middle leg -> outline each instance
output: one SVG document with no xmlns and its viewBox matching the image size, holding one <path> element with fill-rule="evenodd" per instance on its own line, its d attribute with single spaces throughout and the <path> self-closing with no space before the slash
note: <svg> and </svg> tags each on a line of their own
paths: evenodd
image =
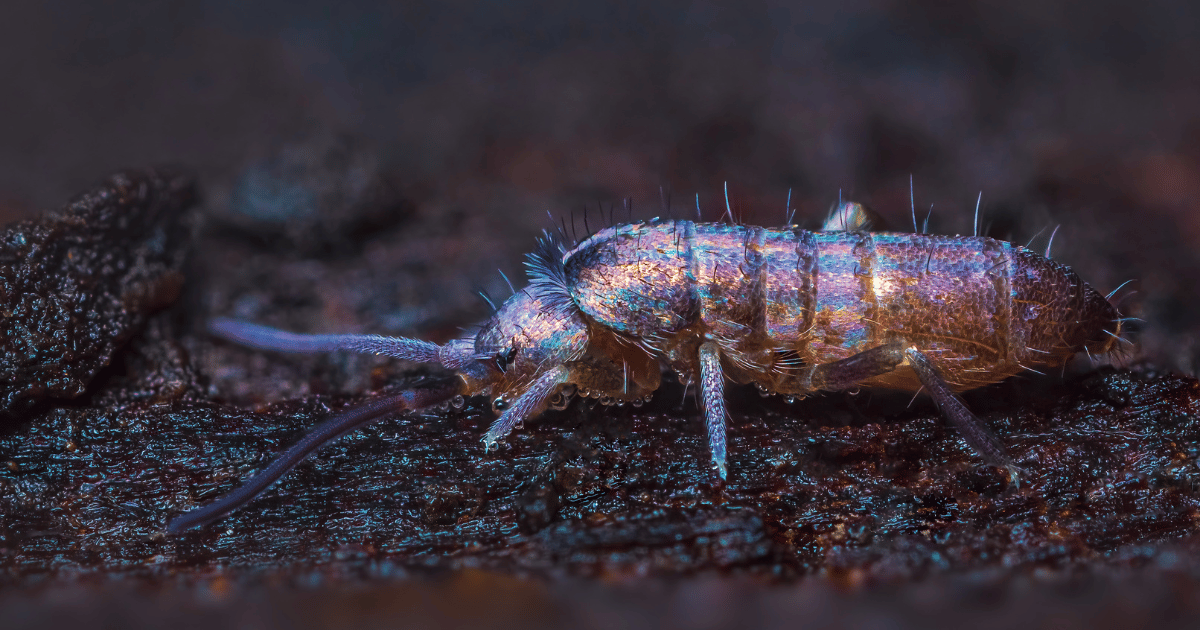
<svg viewBox="0 0 1200 630">
<path fill-rule="evenodd" d="M 834 390 L 846 389 L 874 376 L 890 372 L 906 360 L 901 344 L 893 343 L 880 346 L 841 360 L 811 367 L 802 377 L 802 391 Z M 700 346 L 699 351 L 701 404 L 705 415 L 708 438 L 713 464 L 720 479 L 725 480 L 727 476 L 727 414 L 724 393 L 725 379 L 720 360 L 720 347 L 715 341 L 707 341 Z"/>
<path fill-rule="evenodd" d="M 714 465 L 721 480 L 725 480 L 727 475 L 726 462 L 726 438 L 727 430 L 724 391 L 725 380 L 720 362 L 719 347 L 714 341 L 708 341 L 701 345 L 699 350 L 700 370 L 700 389 L 702 404 L 705 415 L 710 451 Z"/>
</svg>

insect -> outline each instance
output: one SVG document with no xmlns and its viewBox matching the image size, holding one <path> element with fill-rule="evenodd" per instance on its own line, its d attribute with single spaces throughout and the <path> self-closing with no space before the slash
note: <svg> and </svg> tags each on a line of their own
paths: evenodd
<svg viewBox="0 0 1200 630">
<path fill-rule="evenodd" d="M 214 502 L 171 520 L 167 531 L 177 532 L 208 523 L 245 504 L 322 445 L 372 421 L 399 411 L 439 404 L 460 395 L 488 396 L 498 417 L 482 438 L 488 450 L 523 422 L 575 393 L 609 402 L 644 402 L 659 387 L 664 366 L 678 373 L 684 383 L 697 384 L 715 475 L 727 477 L 725 383 L 755 384 L 761 391 L 796 397 L 863 386 L 927 392 L 972 448 L 988 463 L 1016 471 L 1001 441 L 956 395 L 1036 367 L 1062 365 L 1077 352 L 1108 354 L 1120 338 L 1123 320 L 1114 305 L 1065 266 L 1016 245 L 986 237 L 855 231 L 870 227 L 876 217 L 859 204 L 844 203 L 820 231 L 673 220 L 650 220 L 607 227 L 570 248 L 547 232 L 527 261 L 529 285 L 508 298 L 474 336 L 439 345 L 421 340 L 369 335 L 304 335 L 225 318 L 210 322 L 211 333 L 254 348 L 286 352 L 354 351 L 442 365 L 457 374 L 454 384 L 382 398 L 325 421 L 244 485 Z"/>
</svg>

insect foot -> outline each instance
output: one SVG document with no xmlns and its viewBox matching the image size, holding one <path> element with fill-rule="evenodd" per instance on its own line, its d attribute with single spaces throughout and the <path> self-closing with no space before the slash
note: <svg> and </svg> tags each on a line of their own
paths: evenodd
<svg viewBox="0 0 1200 630">
<path fill-rule="evenodd" d="M 929 393 L 949 422 L 984 462 L 1007 469 L 1016 483 L 1018 471 L 999 438 L 963 404 L 957 393 L 999 381 L 1028 369 L 1062 365 L 1076 353 L 1105 354 L 1120 340 L 1123 321 L 1115 308 L 1069 268 L 1014 244 L 983 237 L 855 231 L 878 221 L 858 206 L 823 231 L 657 220 L 612 226 L 568 247 L 547 233 L 527 261 L 529 285 L 506 300 L 476 335 L 439 345 L 420 340 L 369 335 L 304 335 L 228 319 L 214 320 L 209 329 L 216 336 L 259 349 L 283 352 L 362 351 L 441 365 L 458 376 L 454 385 L 381 399 L 329 419 L 243 486 L 211 504 L 177 518 L 167 526 L 172 533 L 205 524 L 247 503 L 319 446 L 391 413 L 439 404 L 459 396 L 487 396 L 499 417 L 483 435 L 483 448 L 490 451 L 516 427 L 576 393 L 614 403 L 641 402 L 659 388 L 664 368 L 677 372 L 683 382 L 698 382 L 712 465 L 719 480 L 728 478 L 725 383 L 752 384 L 762 392 L 797 398 L 819 391 L 837 391 L 863 386 Z"/>
</svg>

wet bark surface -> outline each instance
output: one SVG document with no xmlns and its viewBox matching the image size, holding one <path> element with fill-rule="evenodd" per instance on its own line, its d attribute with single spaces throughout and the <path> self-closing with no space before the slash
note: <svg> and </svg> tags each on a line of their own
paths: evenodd
<svg viewBox="0 0 1200 630">
<path fill-rule="evenodd" d="M 35 409 L 0 435 L 0 580 L 9 587 L 128 579 L 160 589 L 173 584 L 240 589 L 268 583 L 368 585 L 400 576 L 483 574 L 481 591 L 504 587 L 504 574 L 559 579 L 733 575 L 774 585 L 814 579 L 806 589 L 934 582 L 964 575 L 1001 592 L 1031 575 L 1112 576 L 1160 566 L 1194 576 L 1196 523 L 1200 513 L 1200 383 L 1143 365 L 1012 380 L 967 394 L 967 404 L 995 428 L 1022 469 L 1018 486 L 1002 470 L 981 464 L 927 400 L 876 392 L 822 395 L 795 402 L 730 387 L 729 482 L 717 486 L 711 476 L 701 417 L 691 398 L 672 380 L 644 407 L 606 407 L 586 398 L 528 423 L 488 454 L 478 440 L 492 416 L 484 401 L 389 418 L 325 448 L 250 505 L 217 523 L 173 537 L 161 533 L 166 520 L 228 491 L 329 414 L 386 392 L 441 383 L 450 375 L 378 357 L 268 355 L 210 339 L 202 331 L 207 318 L 229 314 L 296 329 L 402 331 L 418 328 L 434 339 L 456 334 L 443 324 L 462 306 L 442 296 L 455 293 L 455 270 L 428 264 L 430 251 L 472 251 L 460 232 L 419 216 L 363 241 L 360 254 L 303 254 L 217 225 L 192 242 L 187 291 L 165 312 L 157 299 L 123 300 L 121 328 L 99 317 L 83 335 L 100 341 L 88 362 L 68 353 L 41 364 L 39 374 L 97 365 L 84 395 Z M 54 278 L 98 278 L 87 295 L 118 296 L 179 268 L 164 264 L 132 281 L 112 269 L 145 270 L 144 235 L 180 233 L 194 199 L 185 178 L 148 172 L 120 174 L 60 212 L 10 228 L 8 234 L 39 234 L 38 251 L 62 252 L 21 275 L 26 285 L 53 297 Z M 115 226 L 89 239 L 56 227 L 81 208 Z M 13 312 L 5 353 L 25 348 L 11 331 L 33 329 L 39 319 Z M 537 595 L 551 610 L 565 581 Z M 41 380 L 13 376 L 13 391 Z M 594 602 L 606 596 L 584 585 Z"/>
</svg>

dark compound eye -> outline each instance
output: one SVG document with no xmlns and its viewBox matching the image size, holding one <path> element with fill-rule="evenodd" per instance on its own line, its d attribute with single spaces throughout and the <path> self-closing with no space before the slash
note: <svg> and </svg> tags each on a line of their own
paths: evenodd
<svg viewBox="0 0 1200 630">
<path fill-rule="evenodd" d="M 516 359 L 517 350 L 515 347 L 508 350 L 497 353 L 495 361 L 499 369 L 503 372 L 507 371 L 508 366 Z"/>
</svg>

